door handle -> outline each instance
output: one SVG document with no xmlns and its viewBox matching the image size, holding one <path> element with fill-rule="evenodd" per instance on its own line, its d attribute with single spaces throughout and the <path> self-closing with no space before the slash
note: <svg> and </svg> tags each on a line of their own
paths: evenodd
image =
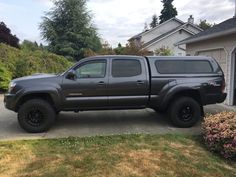
<svg viewBox="0 0 236 177">
<path fill-rule="evenodd" d="M 138 80 L 137 83 L 137 85 L 142 85 L 146 82 L 139 80 Z"/>
<path fill-rule="evenodd" d="M 105 84 L 105 82 L 101 81 L 99 83 L 98 81 L 98 86 L 104 86 Z"/>
</svg>

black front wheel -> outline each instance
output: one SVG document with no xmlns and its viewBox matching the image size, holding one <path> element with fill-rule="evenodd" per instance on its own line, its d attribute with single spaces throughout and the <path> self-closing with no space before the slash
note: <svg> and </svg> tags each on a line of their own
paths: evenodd
<svg viewBox="0 0 236 177">
<path fill-rule="evenodd" d="M 198 102 L 193 99 L 194 98 L 186 97 L 179 97 L 181 98 L 177 98 L 171 105 L 169 109 L 169 112 L 171 120 L 173 123 L 175 125 L 182 128 L 188 128 L 193 126 L 200 120 L 201 116 L 201 108 Z"/>
<path fill-rule="evenodd" d="M 55 112 L 51 105 L 46 101 L 39 99 L 35 99 L 25 102 L 20 108 L 18 114 L 18 121 L 21 127 L 22 128 L 26 131 L 30 133 L 41 133 L 47 131 L 53 124 L 55 120 Z"/>
</svg>

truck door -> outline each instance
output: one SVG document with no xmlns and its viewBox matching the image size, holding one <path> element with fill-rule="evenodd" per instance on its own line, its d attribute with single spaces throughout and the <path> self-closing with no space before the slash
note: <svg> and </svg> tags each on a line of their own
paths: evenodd
<svg viewBox="0 0 236 177">
<path fill-rule="evenodd" d="M 91 60 L 82 62 L 77 66 L 73 69 L 76 75 L 76 79 L 69 79 L 65 78 L 63 84 L 63 92 L 65 99 L 65 103 L 64 107 L 66 108 L 70 108 L 89 109 L 105 107 L 109 106 L 108 105 L 108 97 L 107 92 L 108 80 L 107 59 L 95 59 Z"/>
<path fill-rule="evenodd" d="M 127 58 L 121 57 L 123 58 L 114 58 L 110 60 L 110 71 L 109 76 L 108 95 L 109 93 L 108 102 L 110 107 L 118 107 L 122 108 L 129 107 L 139 107 L 146 106 L 149 96 L 149 79 L 148 68 L 145 59 L 140 57 L 134 58 L 127 57 Z"/>
</svg>

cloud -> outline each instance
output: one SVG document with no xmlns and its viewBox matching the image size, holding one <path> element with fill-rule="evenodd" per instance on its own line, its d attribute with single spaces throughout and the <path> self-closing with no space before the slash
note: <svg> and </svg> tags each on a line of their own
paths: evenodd
<svg viewBox="0 0 236 177">
<path fill-rule="evenodd" d="M 179 13 L 179 18 L 183 19 L 187 17 L 189 14 L 194 15 L 194 16 L 197 22 L 201 19 L 203 20 L 205 19 L 210 22 L 213 23 L 219 23 L 229 18 L 233 17 L 234 13 L 234 8 L 235 0 L 223 0 L 225 1 L 217 0 L 207 0 L 209 1 L 201 0 L 194 1 L 190 0 L 185 0 L 185 3 L 177 3 L 181 0 L 176 0 L 175 3 Z"/>
<path fill-rule="evenodd" d="M 88 8 L 94 16 L 93 20 L 102 38 L 114 46 L 116 46 L 120 42 L 124 45 L 129 38 L 136 34 L 141 32 L 144 28 L 144 22 L 150 23 L 152 15 L 157 13 L 158 17 L 163 7 L 161 0 L 88 0 Z M 28 39 L 40 41 L 40 32 L 37 25 L 41 22 L 41 18 L 44 14 L 44 12 L 49 10 L 53 5 L 52 0 L 27 0 L 21 1 L 5 0 L 1 0 L 0 5 L 0 21 L 4 21 L 12 30 L 14 34 L 18 35 L 22 39 Z M 194 0 L 174 0 L 174 5 L 177 9 L 179 18 L 184 21 L 187 21 L 189 15 L 193 15 L 196 23 L 205 19 L 209 22 L 214 23 L 219 23 L 233 16 L 234 14 L 234 8 L 235 0 Z"/>
<path fill-rule="evenodd" d="M 93 12 L 94 16 L 94 20 L 97 27 L 102 35 L 102 37 L 114 46 L 115 46 L 120 42 L 125 44 L 130 37 L 142 31 L 144 27 L 144 24 L 147 20 L 147 18 L 151 18 L 152 15 L 159 12 L 161 9 L 161 2 L 158 0 L 104 0 L 106 1 L 100 0 L 90 0 L 88 4 L 88 8 Z"/>
<path fill-rule="evenodd" d="M 151 17 L 155 13 L 159 16 L 161 11 L 163 7 L 160 0 L 90 0 L 88 3 L 88 8 L 93 12 L 94 16 L 94 21 L 101 34 L 104 39 L 108 41 L 115 47 L 119 42 L 125 44 L 130 37 L 142 31 L 144 27 L 144 23 L 146 22 L 150 23 Z M 196 1 L 188 0 L 175 0 L 174 5 L 178 11 L 178 18 L 186 22 L 190 14 L 195 17 L 195 22 L 198 23 L 200 19 L 204 20 L 205 18 L 208 22 L 215 23 L 219 23 L 228 18 L 232 17 L 234 14 L 234 6 L 235 0 L 223 0 L 225 1 L 217 0 L 194 0 Z"/>
<path fill-rule="evenodd" d="M 42 4 L 46 6 L 46 7 L 50 7 L 50 9 L 53 5 L 53 4 L 52 0 L 34 0 L 34 1 Z"/>
</svg>

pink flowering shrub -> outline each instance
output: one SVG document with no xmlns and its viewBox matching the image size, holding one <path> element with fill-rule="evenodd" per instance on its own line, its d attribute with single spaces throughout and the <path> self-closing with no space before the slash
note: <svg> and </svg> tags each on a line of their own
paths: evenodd
<svg viewBox="0 0 236 177">
<path fill-rule="evenodd" d="M 205 142 L 210 151 L 221 154 L 224 157 L 228 159 L 236 159 L 236 112 L 224 112 L 214 115 L 212 115 L 206 116 L 202 126 L 202 131 Z"/>
</svg>

